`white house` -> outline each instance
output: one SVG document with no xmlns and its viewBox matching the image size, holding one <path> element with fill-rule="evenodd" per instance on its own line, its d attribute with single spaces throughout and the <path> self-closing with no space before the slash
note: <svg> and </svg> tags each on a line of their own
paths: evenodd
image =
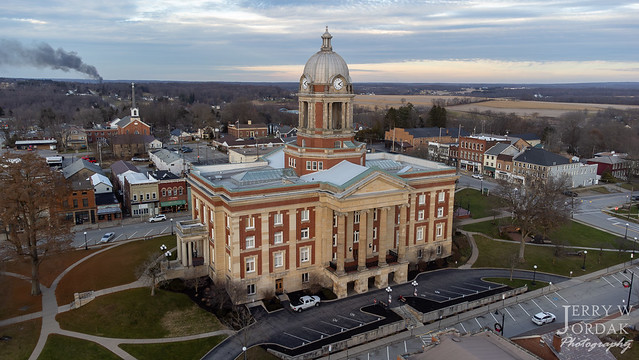
<svg viewBox="0 0 639 360">
<path fill-rule="evenodd" d="M 93 175 L 90 178 L 93 185 L 95 194 L 110 193 L 114 192 L 113 191 L 113 187 L 111 181 L 105 176 L 97 173 Z"/>
<path fill-rule="evenodd" d="M 164 149 L 149 152 L 149 157 L 150 159 L 158 170 L 162 170 L 169 171 L 176 175 L 181 176 L 186 169 L 188 169 L 190 162 L 187 161 L 174 152 Z"/>
</svg>

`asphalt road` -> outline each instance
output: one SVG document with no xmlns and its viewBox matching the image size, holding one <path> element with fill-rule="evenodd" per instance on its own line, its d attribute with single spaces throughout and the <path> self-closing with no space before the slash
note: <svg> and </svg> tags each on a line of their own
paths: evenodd
<svg viewBox="0 0 639 360">
<path fill-rule="evenodd" d="M 597 195 L 583 196 L 572 198 L 566 198 L 566 201 L 572 204 L 574 201 L 574 218 L 595 227 L 603 229 L 629 239 L 639 238 L 639 225 L 631 221 L 625 221 L 620 218 L 611 216 L 603 212 L 602 209 L 617 206 L 621 207 L 625 203 L 627 203 L 630 195 L 628 190 L 623 192 Z M 626 232 L 626 224 L 628 224 L 627 233 Z"/>
</svg>

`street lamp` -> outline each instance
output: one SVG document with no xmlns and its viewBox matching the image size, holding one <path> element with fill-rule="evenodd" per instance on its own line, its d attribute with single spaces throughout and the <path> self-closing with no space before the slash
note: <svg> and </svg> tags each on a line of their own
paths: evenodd
<svg viewBox="0 0 639 360">
<path fill-rule="evenodd" d="M 388 303 L 389 307 L 390 307 L 392 300 L 391 295 L 392 289 L 389 285 L 385 290 L 387 291 L 388 295 Z"/>
<path fill-rule="evenodd" d="M 626 223 L 625 226 L 625 231 L 624 240 L 627 240 L 627 235 L 628 231 L 629 223 Z"/>
<path fill-rule="evenodd" d="M 413 280 L 411 284 L 414 286 L 414 296 L 417 296 L 417 288 L 418 284 L 416 280 Z"/>
<path fill-rule="evenodd" d="M 633 282 L 634 278 L 634 274 L 631 270 L 630 272 L 631 274 L 631 278 L 630 282 L 626 281 L 623 282 L 623 286 L 629 288 L 627 305 L 626 311 L 628 312 L 625 314 L 629 314 L 630 310 L 630 301 L 632 290 Z"/>
<path fill-rule="evenodd" d="M 246 360 L 247 358 L 246 350 L 247 350 L 246 346 L 244 346 L 243 345 L 242 350 L 244 354 L 244 359 Z"/>
<path fill-rule="evenodd" d="M 536 285 L 536 280 L 535 282 L 536 277 L 536 273 L 537 265 L 534 265 L 533 268 L 534 269 L 533 276 L 532 284 L 533 286 Z"/>
<path fill-rule="evenodd" d="M 570 278 L 572 278 L 573 271 L 571 269 L 570 274 Z"/>
<path fill-rule="evenodd" d="M 583 261 L 582 270 L 585 270 L 585 266 L 587 253 L 587 250 L 584 250 L 584 256 Z"/>
<path fill-rule="evenodd" d="M 174 235 L 173 230 L 173 218 L 170 219 L 171 225 L 171 235 Z"/>
<path fill-rule="evenodd" d="M 166 251 L 164 255 L 165 255 L 167 262 L 167 266 L 169 270 L 170 268 L 170 258 L 172 254 L 170 251 Z"/>
<path fill-rule="evenodd" d="M 85 250 L 88 250 L 87 237 L 87 233 L 85 230 L 84 234 L 85 246 Z"/>
</svg>

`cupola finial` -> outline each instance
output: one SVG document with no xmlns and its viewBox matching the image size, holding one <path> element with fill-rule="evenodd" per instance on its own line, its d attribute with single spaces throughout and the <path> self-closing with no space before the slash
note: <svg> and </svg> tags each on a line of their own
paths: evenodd
<svg viewBox="0 0 639 360">
<path fill-rule="evenodd" d="M 332 36 L 328 31 L 328 26 L 326 26 L 326 30 L 324 34 L 322 35 L 322 39 L 323 41 L 321 50 L 324 51 L 332 51 L 331 40 Z"/>
</svg>

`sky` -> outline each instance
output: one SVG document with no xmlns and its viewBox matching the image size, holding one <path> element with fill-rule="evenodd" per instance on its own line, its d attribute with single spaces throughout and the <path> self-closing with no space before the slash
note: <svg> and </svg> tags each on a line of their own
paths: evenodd
<svg viewBox="0 0 639 360">
<path fill-rule="evenodd" d="M 283 82 L 299 81 L 305 63 L 321 46 L 321 37 L 327 25 L 332 37 L 333 49 L 347 61 L 353 82 L 475 83 L 559 83 L 639 81 L 639 1 L 609 0 L 530 0 L 514 1 L 492 0 L 437 0 L 415 1 L 391 0 L 246 0 L 116 0 L 106 1 L 52 0 L 3 0 L 0 4 L 0 77 L 55 78 L 90 78 L 99 76 L 107 80 L 141 80 Z"/>
</svg>

